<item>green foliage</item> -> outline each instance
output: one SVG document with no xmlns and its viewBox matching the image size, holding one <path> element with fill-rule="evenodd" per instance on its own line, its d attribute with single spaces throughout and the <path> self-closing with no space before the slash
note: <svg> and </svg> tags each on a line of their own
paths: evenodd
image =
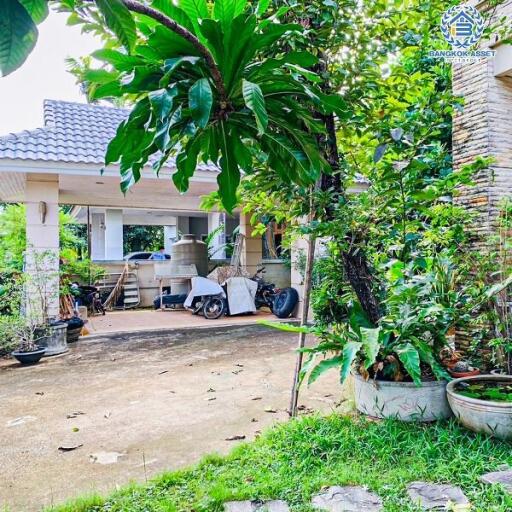
<svg viewBox="0 0 512 512">
<path fill-rule="evenodd" d="M 164 245 L 164 232 L 162 226 L 150 226 L 128 225 L 123 225 L 123 250 L 124 254 L 141 251 L 146 252 L 152 252 L 157 251 L 160 247 Z"/>
<path fill-rule="evenodd" d="M 310 499 L 326 485 L 362 485 L 381 496 L 385 510 L 389 512 L 414 512 L 419 509 L 407 497 L 407 486 L 414 481 L 448 482 L 461 487 L 471 503 L 475 512 L 508 512 L 512 507 L 512 497 L 502 487 L 482 485 L 478 479 L 483 473 L 497 470 L 503 464 L 512 464 L 512 457 L 509 444 L 467 432 L 454 421 L 431 424 L 411 424 L 395 421 L 376 422 L 336 414 L 326 418 L 311 416 L 284 423 L 265 433 L 255 441 L 236 447 L 228 456 L 209 455 L 198 464 L 186 470 L 161 474 L 146 483 L 127 486 L 106 497 L 85 498 L 52 508 L 51 512 L 119 512 L 174 511 L 221 512 L 225 501 L 253 499 L 281 499 L 288 502 L 292 510 L 299 512 L 311 511 Z"/>
<path fill-rule="evenodd" d="M 257 157 L 269 169 L 280 174 L 284 179 L 304 185 L 313 184 L 320 174 L 329 168 L 318 147 L 316 136 L 324 130 L 312 115 L 313 110 L 332 110 L 334 102 L 317 87 L 318 75 L 299 66 L 315 62 L 314 56 L 304 52 L 289 54 L 283 50 L 277 59 L 269 51 L 277 42 L 305 30 L 301 25 L 284 23 L 278 17 L 270 24 L 260 3 L 257 16 L 252 6 L 242 0 L 224 0 L 213 3 L 213 8 L 205 2 L 183 0 L 176 5 L 155 1 L 152 6 L 171 17 L 182 28 L 173 32 L 148 17 L 132 16 L 138 37 L 136 44 L 127 44 L 125 24 L 121 23 L 128 11 L 116 3 L 100 2 L 99 6 L 108 26 L 131 52 L 129 56 L 113 48 L 116 41 L 109 39 L 106 48 L 93 55 L 105 65 L 101 70 L 86 70 L 81 74 L 91 99 L 112 98 L 135 101 L 130 117 L 120 125 L 107 150 L 105 164 L 120 163 L 121 189 L 125 192 L 140 179 L 142 169 L 153 155 L 158 157 L 153 166 L 157 174 L 170 156 L 176 156 L 177 170 L 172 179 L 178 190 L 185 192 L 199 162 L 213 162 L 222 169 L 218 177 L 220 198 L 226 210 L 231 212 L 238 202 L 237 192 L 241 171 L 251 172 Z M 74 6 L 72 16 L 83 22 L 85 30 L 93 30 L 97 23 L 92 5 L 87 7 L 88 17 Z"/>
<path fill-rule="evenodd" d="M 48 14 L 48 8 L 46 0 L 3 0 L 0 3 L 0 76 L 5 76 L 11 73 L 21 66 L 35 45 L 38 35 L 38 31 L 36 25 L 45 19 Z"/>
</svg>

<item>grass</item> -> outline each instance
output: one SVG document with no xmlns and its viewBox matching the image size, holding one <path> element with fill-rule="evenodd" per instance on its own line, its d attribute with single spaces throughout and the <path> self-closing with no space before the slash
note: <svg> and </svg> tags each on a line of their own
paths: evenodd
<svg viewBox="0 0 512 512">
<path fill-rule="evenodd" d="M 228 457 L 210 456 L 189 470 L 164 474 L 144 485 L 131 485 L 107 498 L 95 497 L 82 499 L 50 510 L 57 512 L 140 512 L 222 511 L 223 501 L 256 498 L 279 498 L 287 501 L 293 511 L 304 512 L 312 510 L 308 505 L 312 497 L 322 486 L 351 484 L 364 485 L 381 495 L 387 512 L 406 512 L 419 510 L 407 500 L 406 487 L 408 483 L 419 480 L 460 485 L 472 503 L 474 512 L 512 512 L 512 497 L 499 486 L 485 486 L 478 481 L 479 476 L 504 464 L 512 464 L 511 444 L 467 432 L 454 422 L 427 425 L 402 423 L 394 421 L 374 422 L 361 418 L 332 416 L 327 418 L 308 417 L 275 427 L 254 442 L 240 445 Z"/>
</svg>

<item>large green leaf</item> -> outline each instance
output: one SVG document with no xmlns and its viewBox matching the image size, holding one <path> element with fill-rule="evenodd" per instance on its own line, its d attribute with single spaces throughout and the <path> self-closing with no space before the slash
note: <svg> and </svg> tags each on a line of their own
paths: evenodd
<svg viewBox="0 0 512 512">
<path fill-rule="evenodd" d="M 372 328 L 360 327 L 360 333 L 361 341 L 363 345 L 363 349 L 365 353 L 365 367 L 369 368 L 375 361 L 379 352 L 380 346 L 380 340 L 379 342 L 381 328 Z"/>
<path fill-rule="evenodd" d="M 98 60 L 109 63 L 118 71 L 130 71 L 135 66 L 144 64 L 144 60 L 140 57 L 128 55 L 116 50 L 106 48 L 95 51 L 91 56 Z"/>
<path fill-rule="evenodd" d="M 31 17 L 33 21 L 37 24 L 41 23 L 47 17 L 49 12 L 47 0 L 18 0 L 25 8 Z"/>
<path fill-rule="evenodd" d="M 439 380 L 444 380 L 448 381 L 451 380 L 451 376 L 446 370 L 436 359 L 433 353 L 433 349 L 429 344 L 425 342 L 420 340 L 416 340 L 415 345 L 417 348 L 420 358 L 420 360 L 428 364 L 432 369 L 434 373 Z"/>
<path fill-rule="evenodd" d="M 178 0 L 177 6 L 185 12 L 191 21 L 194 27 L 195 34 L 199 37 L 201 37 L 200 26 L 200 20 L 204 19 L 209 18 L 208 6 L 207 5 L 206 0 Z"/>
<path fill-rule="evenodd" d="M 265 105 L 265 102 L 261 88 L 256 84 L 243 79 L 242 88 L 242 92 L 246 106 L 254 113 L 258 128 L 258 132 L 260 135 L 265 132 L 268 124 L 268 116 Z"/>
<path fill-rule="evenodd" d="M 397 354 L 405 369 L 416 385 L 421 385 L 421 380 L 420 357 L 418 352 L 412 344 L 408 343 L 403 343 L 395 347 L 395 351 Z"/>
<path fill-rule="evenodd" d="M 121 0 L 96 0 L 97 5 L 104 17 L 106 25 L 111 29 L 118 38 L 122 45 L 130 52 L 131 52 L 135 45 L 137 39 L 135 22 L 130 12 Z"/>
<path fill-rule="evenodd" d="M 189 186 L 189 182 L 195 171 L 197 164 L 198 155 L 200 150 L 200 139 L 198 135 L 195 139 L 191 139 L 184 150 L 179 154 L 176 160 L 177 171 L 172 176 L 173 181 L 177 189 L 181 192 L 186 192 Z"/>
<path fill-rule="evenodd" d="M 233 149 L 234 145 L 231 138 L 238 136 L 234 135 L 225 121 L 220 121 L 218 128 L 219 142 L 221 153 L 220 163 L 221 171 L 217 178 L 221 200 L 224 207 L 231 214 L 237 203 L 237 191 L 240 180 L 240 172 Z"/>
<path fill-rule="evenodd" d="M 11 73 L 21 66 L 32 50 L 37 40 L 38 32 L 35 24 L 28 12 L 17 0 L 0 0 L 0 75 L 5 76 Z"/>
<path fill-rule="evenodd" d="M 308 385 L 310 385 L 316 381 L 323 373 L 330 369 L 341 366 L 343 361 L 343 355 L 339 355 L 329 359 L 325 359 L 321 361 L 314 367 L 309 375 L 308 381 Z"/>
<path fill-rule="evenodd" d="M 189 105 L 193 119 L 199 127 L 204 128 L 208 123 L 213 103 L 213 94 L 208 79 L 202 78 L 195 82 L 189 90 Z"/>
<path fill-rule="evenodd" d="M 231 29 L 231 25 L 234 18 L 235 18 L 243 12 L 247 4 L 247 0 L 215 0 L 214 7 L 214 11 L 213 11 L 215 19 L 220 21 L 223 29 L 224 33 L 226 33 Z"/>
<path fill-rule="evenodd" d="M 172 0 L 153 0 L 151 6 L 159 10 L 171 18 L 183 27 L 193 32 L 195 31 L 194 26 L 190 18 L 185 11 L 181 9 L 174 4 Z"/>
<path fill-rule="evenodd" d="M 354 360 L 357 354 L 362 347 L 362 343 L 353 341 L 350 341 L 344 346 L 342 354 L 342 365 L 340 375 L 340 379 L 342 383 L 345 381 L 349 374 Z"/>
</svg>

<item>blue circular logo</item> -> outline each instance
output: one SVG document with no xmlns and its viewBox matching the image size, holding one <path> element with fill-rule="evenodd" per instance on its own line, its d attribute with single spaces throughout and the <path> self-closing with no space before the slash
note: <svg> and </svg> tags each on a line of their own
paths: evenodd
<svg viewBox="0 0 512 512">
<path fill-rule="evenodd" d="M 441 30 L 444 37 L 450 45 L 454 48 L 467 50 L 479 42 L 484 30 L 484 21 L 478 10 L 470 6 L 464 5 L 462 6 L 455 6 L 447 10 L 444 14 L 441 21 Z"/>
</svg>

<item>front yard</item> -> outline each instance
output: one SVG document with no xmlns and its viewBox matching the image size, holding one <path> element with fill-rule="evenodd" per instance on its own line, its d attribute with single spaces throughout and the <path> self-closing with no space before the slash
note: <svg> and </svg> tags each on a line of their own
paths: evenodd
<svg viewBox="0 0 512 512">
<path fill-rule="evenodd" d="M 310 417 L 280 425 L 252 443 L 237 447 L 228 457 L 209 456 L 190 470 L 164 474 L 145 485 L 127 487 L 108 498 L 95 497 L 74 502 L 53 510 L 60 512 L 132 512 L 222 511 L 222 503 L 230 500 L 278 498 L 287 501 L 294 512 L 313 510 L 308 505 L 312 498 L 323 486 L 353 484 L 367 486 L 382 497 L 385 512 L 409 512 L 422 510 L 412 505 L 406 494 L 406 485 L 418 480 L 459 485 L 472 504 L 471 510 L 482 512 L 507 512 L 512 510 L 512 496 L 496 486 L 487 486 L 479 482 L 478 477 L 487 471 L 495 470 L 505 464 L 512 464 L 512 455 L 509 444 L 469 433 L 452 422 L 430 425 L 408 424 L 390 421 L 384 422 L 372 422 L 362 418 L 333 416 L 326 418 Z M 469 507 L 451 510 L 468 511 Z"/>
<path fill-rule="evenodd" d="M 286 420 L 295 356 L 296 336 L 256 326 L 227 329 L 214 326 L 208 330 L 192 330 L 163 335 L 142 333 L 78 342 L 66 355 L 43 359 L 36 367 L 21 367 L 13 360 L 0 361 L 0 399 L 2 406 L 0 426 L 0 458 L 1 462 L 0 511 L 7 505 L 10 512 L 40 511 L 42 507 L 57 504 L 83 494 L 108 493 L 132 480 L 142 482 L 164 471 L 188 467 L 210 452 L 227 453 L 237 442 L 237 435 L 250 441 L 260 431 L 276 422 Z M 302 405 L 326 412 L 337 409 L 341 391 L 334 372 L 303 395 Z"/>
</svg>

